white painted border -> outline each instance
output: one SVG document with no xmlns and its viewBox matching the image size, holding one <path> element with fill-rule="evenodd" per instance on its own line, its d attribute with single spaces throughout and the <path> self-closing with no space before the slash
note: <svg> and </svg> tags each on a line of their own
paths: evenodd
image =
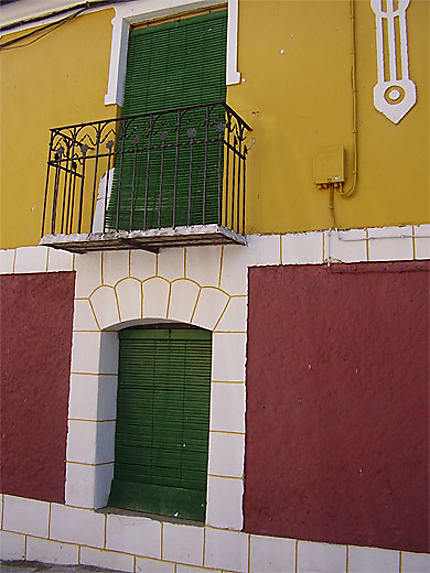
<svg viewBox="0 0 430 573">
<path fill-rule="evenodd" d="M 129 31 L 131 25 L 138 22 L 169 16 L 183 12 L 213 6 L 220 4 L 220 0 L 141 0 L 120 5 L 114 6 L 115 16 L 112 21 L 112 36 L 108 86 L 108 90 L 105 96 L 105 105 L 116 104 L 122 106 L 123 102 Z M 230 85 L 240 83 L 240 74 L 237 70 L 237 42 L 238 20 L 238 0 L 228 0 L 226 84 Z"/>
</svg>

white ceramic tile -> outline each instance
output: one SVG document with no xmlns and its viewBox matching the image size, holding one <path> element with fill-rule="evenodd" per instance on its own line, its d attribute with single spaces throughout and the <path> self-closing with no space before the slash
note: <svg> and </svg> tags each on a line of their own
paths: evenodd
<svg viewBox="0 0 430 573">
<path fill-rule="evenodd" d="M 298 550 L 298 573 L 345 573 L 346 569 L 346 560 L 347 550 L 345 546 L 330 544 L 299 541 Z"/>
<path fill-rule="evenodd" d="M 136 560 L 136 573 L 175 573 L 175 565 L 172 563 L 157 561 L 152 559 L 140 558 L 138 557 Z"/>
<path fill-rule="evenodd" d="M 8 274 L 12 273 L 13 269 L 13 262 L 15 251 L 15 249 L 9 249 L 7 250 L 0 250 L 0 274 Z"/>
<path fill-rule="evenodd" d="M 101 284 L 101 251 L 75 255 L 76 285 L 75 296 L 78 298 L 86 298 L 91 294 L 93 290 Z"/>
<path fill-rule="evenodd" d="M 113 374 L 117 374 L 118 362 L 118 341 L 116 333 L 75 332 L 73 335 L 72 356 L 72 372 L 76 373 Z"/>
<path fill-rule="evenodd" d="M 209 441 L 209 453 L 208 470 L 209 474 L 234 477 L 243 477 L 243 465 L 244 459 L 245 439 L 244 435 L 227 434 L 210 432 Z"/>
<path fill-rule="evenodd" d="M 420 225 L 414 227 L 415 235 L 415 255 L 416 259 L 430 259 L 430 225 Z"/>
<path fill-rule="evenodd" d="M 15 267 L 14 272 L 17 273 L 23 273 L 46 272 L 47 256 L 48 249 L 45 247 L 38 246 L 36 247 L 22 247 L 16 249 Z"/>
<path fill-rule="evenodd" d="M 104 286 L 99 288 L 91 295 L 90 299 L 93 306 L 97 321 L 101 328 L 104 329 L 116 324 L 120 322 L 118 310 L 118 305 L 114 288 Z"/>
<path fill-rule="evenodd" d="M 78 563 L 78 545 L 62 544 L 57 542 L 29 537 L 27 540 L 27 548 L 26 557 L 27 561 L 37 561 L 45 563 L 54 564 L 74 565 Z"/>
<path fill-rule="evenodd" d="M 79 509 L 57 504 L 52 504 L 50 537 L 54 540 L 88 545 L 96 547 L 103 547 L 104 541 L 104 529 L 105 515 L 86 509 Z"/>
<path fill-rule="evenodd" d="M 116 288 L 118 299 L 120 314 L 120 318 L 122 322 L 124 321 L 136 319 L 141 317 L 142 304 L 142 296 L 141 283 L 134 279 L 126 279 L 119 283 Z"/>
<path fill-rule="evenodd" d="M 49 503 L 41 501 L 19 497 L 5 495 L 4 500 L 4 506 L 3 527 L 7 530 L 19 533 L 24 533 L 44 537 L 48 537 Z"/>
<path fill-rule="evenodd" d="M 195 325 L 212 331 L 220 318 L 222 313 L 226 307 L 229 299 L 227 295 L 218 289 L 210 287 L 206 287 L 201 290 L 194 316 L 192 322 Z"/>
<path fill-rule="evenodd" d="M 216 530 L 208 528 L 206 532 L 205 557 L 205 567 L 221 569 L 243 573 L 247 572 L 248 568 L 248 535 L 237 532 Z"/>
<path fill-rule="evenodd" d="M 221 570 L 210 569 L 191 566 L 181 565 L 178 564 L 176 567 L 176 573 L 222 573 Z"/>
<path fill-rule="evenodd" d="M 133 572 L 134 560 L 133 555 L 127 555 L 110 551 L 106 551 L 84 547 L 82 547 L 80 554 L 80 564 L 106 568 L 113 570 L 128 572 Z"/>
<path fill-rule="evenodd" d="M 247 291 L 247 270 L 248 266 L 272 265 L 276 265 L 280 264 L 280 248 L 279 235 L 268 235 L 266 236 L 254 235 L 247 236 L 248 246 L 225 246 L 222 269 L 222 273 L 221 288 L 225 290 L 230 294 L 246 295 Z"/>
<path fill-rule="evenodd" d="M 153 278 L 143 283 L 143 317 L 148 318 L 164 318 L 166 317 L 169 294 L 170 286 L 164 279 L 158 278 Z"/>
<path fill-rule="evenodd" d="M 99 331 L 99 327 L 97 323 L 92 309 L 88 300 L 74 300 L 74 315 L 73 330 L 80 330 Z"/>
<path fill-rule="evenodd" d="M 54 249 L 49 249 L 48 264 L 48 271 L 69 271 L 73 270 L 73 254 L 67 251 L 59 249 Z"/>
<path fill-rule="evenodd" d="M 246 345 L 246 333 L 217 333 L 213 334 L 213 350 L 212 373 L 212 379 L 222 381 L 245 381 Z"/>
<path fill-rule="evenodd" d="M 250 573 L 295 573 L 295 540 L 251 535 L 250 554 Z"/>
<path fill-rule="evenodd" d="M 163 559 L 169 561 L 184 563 L 192 565 L 202 565 L 203 561 L 203 549 L 204 527 L 195 527 L 165 523 L 163 527 Z"/>
<path fill-rule="evenodd" d="M 239 479 L 227 478 L 208 476 L 207 510 L 206 515 L 206 523 L 209 525 L 226 529 L 241 530 L 243 523 L 243 506 L 242 502 L 243 494 L 243 481 Z"/>
<path fill-rule="evenodd" d="M 368 239 L 369 261 L 409 260 L 413 258 L 413 251 L 412 226 L 407 226 L 403 227 L 394 227 L 368 228 Z"/>
<path fill-rule="evenodd" d="M 349 573 L 398 573 L 399 569 L 400 552 L 394 551 L 372 548 L 349 546 Z"/>
<path fill-rule="evenodd" d="M 284 235 L 282 238 L 282 264 L 314 264 L 323 262 L 323 232 L 310 232 L 308 233 L 297 233 Z"/>
<path fill-rule="evenodd" d="M 114 464 L 104 464 L 95 466 L 72 463 L 66 463 L 66 482 L 65 486 L 66 504 L 77 507 L 92 508 L 98 508 L 105 507 L 107 503 L 113 475 Z"/>
<path fill-rule="evenodd" d="M 25 552 L 25 536 L 20 534 L 10 533 L 4 531 L 0 531 L 0 559 L 5 560 L 24 560 Z"/>
<path fill-rule="evenodd" d="M 109 515 L 107 523 L 107 549 L 122 551 L 144 556 L 151 557 L 158 559 L 161 557 L 161 523 L 157 521 L 140 517 L 134 517 L 115 515 Z"/>
<path fill-rule="evenodd" d="M 401 573 L 429 573 L 430 569 L 430 554 L 420 554 L 414 553 L 402 552 L 402 564 Z"/>
<path fill-rule="evenodd" d="M 217 246 L 202 246 L 200 247 L 191 247 L 186 249 L 186 277 L 196 281 L 201 286 L 218 286 L 220 269 L 221 251 L 221 247 Z"/>
<path fill-rule="evenodd" d="M 241 296 L 239 297 L 234 297 L 229 300 L 226 310 L 215 330 L 216 332 L 225 331 L 235 331 L 246 332 L 247 328 L 247 296 Z"/>
<path fill-rule="evenodd" d="M 145 251 L 136 250 L 132 250 L 131 253 L 130 267 L 131 273 L 130 271 L 131 276 L 136 278 L 139 280 L 145 280 L 155 275 L 156 269 L 156 265 L 157 255 L 153 253 Z"/>
<path fill-rule="evenodd" d="M 165 249 L 161 249 L 158 258 L 158 275 L 170 281 L 175 279 L 184 277 L 184 248 L 169 248 Z"/>
<path fill-rule="evenodd" d="M 173 281 L 171 288 L 171 292 L 169 310 L 169 319 L 186 323 L 190 323 L 192 314 L 193 312 L 199 291 L 199 287 L 194 283 L 185 279 Z"/>
<path fill-rule="evenodd" d="M 107 506 L 114 472 L 114 463 L 110 464 L 105 464 L 99 465 L 95 467 L 95 479 L 94 502 L 94 509 L 102 508 Z"/>
<path fill-rule="evenodd" d="M 366 229 L 357 229 L 345 231 L 325 231 L 325 260 L 330 260 L 334 262 L 359 262 L 367 260 Z"/>
<path fill-rule="evenodd" d="M 210 424 L 210 429 L 214 430 L 230 432 L 245 432 L 245 395 L 246 389 L 244 384 L 214 383 L 212 385 Z"/>
<path fill-rule="evenodd" d="M 103 284 L 115 286 L 118 281 L 129 276 L 129 250 L 119 250 L 117 251 L 105 251 L 103 254 Z"/>
<path fill-rule="evenodd" d="M 71 377 L 69 401 L 69 418 L 73 418 L 89 420 L 111 420 L 116 419 L 116 408 L 117 380 L 117 376 L 98 376 L 74 374 Z"/>
<path fill-rule="evenodd" d="M 65 503 L 68 505 L 90 509 L 94 507 L 95 475 L 95 466 L 84 465 L 73 463 L 66 463 Z"/>
<path fill-rule="evenodd" d="M 114 459 L 114 450 L 115 422 L 93 422 L 87 421 L 69 420 L 68 425 L 67 452 L 67 461 L 71 461 L 85 463 L 101 463 L 112 462 Z"/>
</svg>

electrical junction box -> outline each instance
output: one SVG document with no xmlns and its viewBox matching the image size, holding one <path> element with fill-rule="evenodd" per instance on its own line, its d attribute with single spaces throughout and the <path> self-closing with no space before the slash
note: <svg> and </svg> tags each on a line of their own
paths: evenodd
<svg viewBox="0 0 430 573">
<path fill-rule="evenodd" d="M 320 149 L 314 157 L 314 182 L 318 185 L 322 185 L 332 183 L 340 183 L 344 182 L 344 151 L 342 145 L 334 145 L 326 147 Z"/>
</svg>

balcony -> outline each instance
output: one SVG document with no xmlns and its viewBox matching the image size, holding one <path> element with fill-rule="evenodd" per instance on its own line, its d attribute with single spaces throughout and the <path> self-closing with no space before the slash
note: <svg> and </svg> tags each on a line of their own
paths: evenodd
<svg viewBox="0 0 430 573">
<path fill-rule="evenodd" d="M 174 109 L 51 129 L 44 202 L 41 245 L 82 253 L 88 251 L 138 248 L 157 252 L 160 247 L 217 244 L 245 244 L 246 133 L 252 129 L 225 103 L 211 103 L 204 105 Z"/>
</svg>

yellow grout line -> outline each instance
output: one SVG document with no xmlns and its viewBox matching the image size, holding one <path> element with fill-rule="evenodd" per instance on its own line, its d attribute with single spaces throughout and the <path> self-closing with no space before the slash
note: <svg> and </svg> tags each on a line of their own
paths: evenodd
<svg viewBox="0 0 430 573">
<path fill-rule="evenodd" d="M 102 250 L 101 254 L 100 263 L 100 273 L 101 283 L 103 286 L 104 282 L 104 253 Z"/>
<path fill-rule="evenodd" d="M 24 560 L 27 560 L 27 535 L 24 535 Z"/>
<path fill-rule="evenodd" d="M 215 474 L 210 474 L 209 472 L 208 477 L 220 478 L 221 479 L 236 480 L 243 481 L 243 477 L 231 476 L 226 476 Z"/>
<path fill-rule="evenodd" d="M 114 294 L 116 302 L 118 315 L 119 321 L 119 322 L 123 322 L 122 321 L 120 310 L 120 307 L 118 294 L 116 288 L 114 288 Z"/>
<path fill-rule="evenodd" d="M 160 559 L 163 560 L 163 546 L 164 528 L 164 524 L 165 523 L 161 522 L 161 527 L 160 544 Z"/>
<path fill-rule="evenodd" d="M 50 256 L 50 248 L 47 249 L 46 263 L 45 268 L 45 272 L 48 272 Z"/>
<path fill-rule="evenodd" d="M 296 540 L 295 545 L 295 573 L 298 573 L 298 559 L 299 553 L 298 548 L 299 550 L 299 544 L 298 540 Z"/>
<path fill-rule="evenodd" d="M 76 271 L 75 264 L 75 259 L 76 255 L 77 254 L 73 253 L 72 258 L 72 270 L 75 271 Z"/>
<path fill-rule="evenodd" d="M 12 265 L 12 274 L 15 273 L 16 259 L 17 253 L 17 249 L 14 249 Z"/>
<path fill-rule="evenodd" d="M 94 376 L 98 376 L 96 377 L 103 376 L 109 376 L 116 377 L 119 375 L 116 373 L 102 373 L 87 372 L 71 371 L 71 375 L 77 375 Z"/>
<path fill-rule="evenodd" d="M 219 269 L 219 274 L 218 285 L 219 289 L 221 287 L 222 277 L 223 268 L 224 260 L 224 246 L 221 246 L 220 260 Z"/>
<path fill-rule="evenodd" d="M 128 276 L 131 277 L 131 250 L 129 250 L 128 253 Z"/>
<path fill-rule="evenodd" d="M 174 573 L 177 573 L 177 565 L 175 562 L 174 567 Z"/>
<path fill-rule="evenodd" d="M 399 553 L 399 573 L 402 573 L 403 563 L 403 558 L 402 560 L 403 555 L 401 551 Z"/>
<path fill-rule="evenodd" d="M 187 276 L 187 249 L 185 246 L 183 256 L 183 260 L 184 278 L 188 277 Z"/>
<path fill-rule="evenodd" d="M 68 421 L 88 422 L 95 423 L 99 423 L 116 422 L 116 419 L 102 419 L 98 420 L 90 419 L 78 418 L 70 417 L 69 416 Z"/>
<path fill-rule="evenodd" d="M 136 573 L 137 563 L 137 559 L 135 554 L 133 557 L 133 573 Z"/>
<path fill-rule="evenodd" d="M 369 237 L 368 228 L 365 229 L 366 233 L 366 260 L 369 261 L 370 261 L 369 250 Z"/>
<path fill-rule="evenodd" d="M 103 548 L 106 548 L 107 542 L 107 516 L 105 513 L 104 528 L 104 539 Z"/>
<path fill-rule="evenodd" d="M 280 243 L 280 263 L 282 266 L 283 262 L 283 248 L 282 235 L 279 235 Z"/>
<path fill-rule="evenodd" d="M 4 513 L 4 507 L 5 503 L 4 494 L 1 494 L 2 500 L 1 517 L 1 521 L 0 528 L 3 529 Z"/>
<path fill-rule="evenodd" d="M 108 465 L 113 465 L 115 461 L 103 462 L 95 464 L 88 463 L 84 462 L 79 462 L 68 460 L 66 460 L 67 465 L 68 464 L 84 466 L 92 467 L 96 467 Z"/>
<path fill-rule="evenodd" d="M 412 225 L 412 238 L 413 256 L 413 260 L 416 260 L 416 234 L 415 225 Z"/>
<path fill-rule="evenodd" d="M 346 573 L 349 573 L 349 547 L 347 544 L 346 549 Z"/>
<path fill-rule="evenodd" d="M 248 535 L 248 573 L 250 573 L 251 569 L 251 535 Z"/>
<path fill-rule="evenodd" d="M 326 258 L 325 257 L 325 252 L 326 248 L 325 243 L 325 234 L 326 233 L 322 232 L 322 261 L 324 262 Z"/>
<path fill-rule="evenodd" d="M 244 432 L 234 432 L 230 431 L 214 430 L 209 430 L 211 434 L 212 433 L 234 435 L 244 436 L 247 434 Z"/>
<path fill-rule="evenodd" d="M 78 545 L 78 564 L 82 563 L 81 562 L 81 547 L 82 546 Z"/>
<path fill-rule="evenodd" d="M 218 384 L 246 384 L 246 380 L 242 381 L 228 381 L 212 380 L 211 383 Z"/>
<path fill-rule="evenodd" d="M 198 303 L 199 302 L 202 290 L 202 288 L 201 286 L 197 295 L 195 304 L 190 319 L 190 323 L 192 324 L 197 307 Z"/>
<path fill-rule="evenodd" d="M 159 268 L 159 255 L 157 252 L 156 256 L 155 269 L 155 274 L 156 278 L 158 276 Z"/>
<path fill-rule="evenodd" d="M 203 560 L 202 564 L 203 568 L 205 566 L 206 550 L 206 525 L 203 529 Z"/>
<path fill-rule="evenodd" d="M 221 321 L 223 317 L 226 312 L 228 306 L 230 302 L 230 298 L 229 298 L 226 303 L 214 327 L 213 326 L 213 331 L 215 331 L 217 329 L 218 325 Z"/>
<path fill-rule="evenodd" d="M 144 315 L 143 312 L 144 297 L 143 286 L 143 282 L 141 282 L 140 295 L 140 311 L 141 317 L 142 319 Z"/>
<path fill-rule="evenodd" d="M 101 329 L 101 327 L 99 322 L 98 321 L 94 307 L 92 302 L 90 298 L 88 298 L 88 301 L 91 309 L 93 313 L 94 318 L 99 329 L 100 331 Z"/>
<path fill-rule="evenodd" d="M 171 301 L 171 297 L 172 287 L 171 283 L 169 283 L 169 287 L 168 300 L 166 308 L 166 314 L 165 318 L 167 319 L 169 316 Z"/>
<path fill-rule="evenodd" d="M 48 514 L 48 539 L 50 539 L 51 535 L 51 526 L 52 508 L 52 504 L 50 501 L 49 505 Z"/>
</svg>

